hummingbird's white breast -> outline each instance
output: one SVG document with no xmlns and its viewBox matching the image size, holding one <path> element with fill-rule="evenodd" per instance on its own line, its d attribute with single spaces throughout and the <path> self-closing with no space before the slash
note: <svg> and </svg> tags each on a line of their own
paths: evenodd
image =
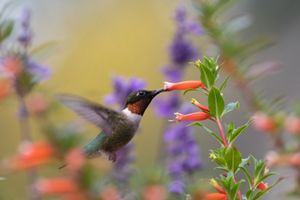
<svg viewBox="0 0 300 200">
<path fill-rule="evenodd" d="M 122 110 L 122 113 L 126 115 L 130 121 L 131 121 L 137 126 L 138 126 L 142 117 L 141 115 L 131 112 L 128 108 L 126 108 Z"/>
</svg>

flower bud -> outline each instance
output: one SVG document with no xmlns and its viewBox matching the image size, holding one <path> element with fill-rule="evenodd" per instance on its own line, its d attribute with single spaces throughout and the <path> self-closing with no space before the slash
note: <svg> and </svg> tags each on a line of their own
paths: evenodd
<svg viewBox="0 0 300 200">
<path fill-rule="evenodd" d="M 200 87 L 203 88 L 205 88 L 204 84 L 200 81 L 182 81 L 184 82 L 179 82 L 175 83 L 167 82 L 164 83 L 164 88 L 166 91 L 181 90 L 196 89 Z"/>
<path fill-rule="evenodd" d="M 255 113 L 253 117 L 253 124 L 256 129 L 263 132 L 272 133 L 277 129 L 277 125 L 274 119 L 270 116 L 264 113 L 260 112 L 256 113 Z"/>
<path fill-rule="evenodd" d="M 300 117 L 293 116 L 289 116 L 285 121 L 285 128 L 289 133 L 296 134 L 300 134 Z"/>
</svg>

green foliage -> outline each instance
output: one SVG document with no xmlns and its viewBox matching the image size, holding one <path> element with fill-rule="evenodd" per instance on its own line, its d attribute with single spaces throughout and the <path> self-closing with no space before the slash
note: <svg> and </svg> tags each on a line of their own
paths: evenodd
<svg viewBox="0 0 300 200">
<path fill-rule="evenodd" d="M 210 115 L 214 117 L 219 118 L 222 116 L 224 109 L 224 101 L 222 96 L 220 92 L 217 88 L 213 87 L 210 91 L 208 97 L 208 104 L 210 112 Z"/>
<path fill-rule="evenodd" d="M 238 148 L 234 144 L 241 134 L 246 132 L 250 122 L 248 122 L 236 128 L 233 122 L 229 123 L 225 131 L 222 124 L 223 117 L 234 110 L 239 108 L 239 102 L 231 102 L 225 105 L 225 101 L 221 92 L 226 87 L 229 76 L 224 80 L 219 87 L 216 84 L 219 74 L 219 67 L 216 59 L 205 57 L 203 61 L 197 61 L 195 64 L 199 70 L 200 74 L 200 80 L 205 84 L 208 102 L 209 113 L 213 122 L 217 125 L 219 134 L 207 127 L 202 123 L 196 122 L 189 125 L 192 126 L 197 126 L 201 127 L 218 142 L 221 146 L 217 149 L 210 150 L 210 159 L 217 164 L 216 169 L 222 170 L 222 175 L 217 179 L 218 183 L 222 186 L 228 196 L 228 199 L 235 200 L 243 198 L 244 199 L 251 200 L 258 199 L 265 194 L 279 182 L 279 180 L 270 187 L 262 191 L 258 190 L 257 186 L 271 176 L 275 174 L 267 171 L 265 162 L 261 160 L 256 160 L 252 155 L 244 158 Z M 244 182 L 248 182 L 249 189 L 247 191 L 244 196 L 240 188 Z M 245 178 L 238 181 L 236 177 L 240 174 L 243 174 Z M 254 169 L 247 169 L 252 165 Z M 250 171 L 254 171 L 254 175 L 251 175 Z"/>
</svg>

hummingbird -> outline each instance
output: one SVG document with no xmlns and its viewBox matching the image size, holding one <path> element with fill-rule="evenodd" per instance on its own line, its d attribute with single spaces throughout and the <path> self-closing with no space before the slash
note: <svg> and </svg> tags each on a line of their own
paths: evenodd
<svg viewBox="0 0 300 200">
<path fill-rule="evenodd" d="M 157 90 L 138 90 L 128 95 L 124 110 L 116 111 L 107 107 L 75 95 L 60 95 L 59 100 L 66 106 L 77 113 L 86 120 L 100 128 L 101 130 L 99 134 L 87 144 L 83 147 L 84 153 L 87 158 L 98 157 L 102 152 L 108 155 L 109 160 L 115 162 L 117 158 L 116 152 L 130 142 L 134 136 L 138 128 L 143 115 L 153 98 L 165 90 L 163 89 Z"/>
</svg>

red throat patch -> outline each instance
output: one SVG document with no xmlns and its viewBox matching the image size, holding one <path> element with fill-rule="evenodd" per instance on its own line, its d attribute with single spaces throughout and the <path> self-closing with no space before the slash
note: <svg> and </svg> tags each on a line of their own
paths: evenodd
<svg viewBox="0 0 300 200">
<path fill-rule="evenodd" d="M 127 105 L 128 110 L 132 112 L 133 113 L 140 115 L 143 115 L 148 105 L 148 102 L 143 101 L 145 100 L 141 100 L 134 103 L 130 104 Z"/>
</svg>

